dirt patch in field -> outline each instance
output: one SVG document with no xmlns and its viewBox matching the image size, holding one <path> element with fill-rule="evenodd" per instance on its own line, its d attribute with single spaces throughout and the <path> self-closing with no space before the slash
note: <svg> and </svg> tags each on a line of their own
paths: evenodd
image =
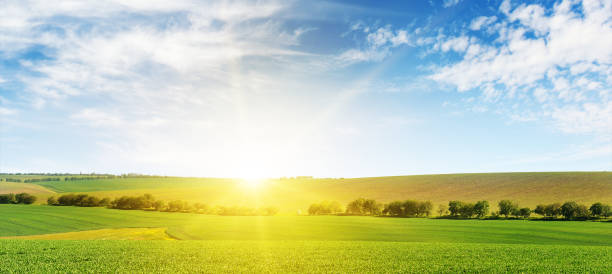
<svg viewBox="0 0 612 274">
<path fill-rule="evenodd" d="M 20 239 L 43 240 L 176 240 L 167 234 L 166 233 L 166 228 L 121 228 L 117 229 L 105 229 L 84 231 L 60 233 L 36 235 L 4 237 L 0 237 L 0 239 Z"/>
<path fill-rule="evenodd" d="M 52 194 L 56 192 L 54 192 L 46 188 L 39 185 L 27 183 L 2 182 L 0 182 L 0 194 L 16 193 L 20 193 L 39 194 Z"/>
</svg>

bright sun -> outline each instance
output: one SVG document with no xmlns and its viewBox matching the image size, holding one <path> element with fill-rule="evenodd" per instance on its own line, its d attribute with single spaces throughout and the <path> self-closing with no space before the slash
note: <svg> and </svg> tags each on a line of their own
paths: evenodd
<svg viewBox="0 0 612 274">
<path fill-rule="evenodd" d="M 243 188 L 255 189 L 262 185 L 263 181 L 263 179 L 257 178 L 243 178 L 241 182 L 241 186 L 245 187 Z"/>
</svg>

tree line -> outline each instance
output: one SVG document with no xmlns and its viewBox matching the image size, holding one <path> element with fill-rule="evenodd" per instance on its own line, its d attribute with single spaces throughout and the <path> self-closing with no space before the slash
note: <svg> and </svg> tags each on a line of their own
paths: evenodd
<svg viewBox="0 0 612 274">
<path fill-rule="evenodd" d="M 37 199 L 37 197 L 29 194 L 27 193 L 22 193 L 16 194 L 11 193 L 7 194 L 0 194 L 0 204 L 33 204 Z"/>
<path fill-rule="evenodd" d="M 202 203 L 190 203 L 181 200 L 165 201 L 156 199 L 150 194 L 146 194 L 139 196 L 123 196 L 115 199 L 105 198 L 100 198 L 84 194 L 64 194 L 57 198 L 53 196 L 48 198 L 47 205 L 58 206 L 100 207 L 105 207 L 113 209 L 128 210 L 142 210 L 151 211 L 192 213 L 229 216 L 272 216 L 278 214 L 278 209 L 274 207 L 265 207 L 255 208 L 239 206 L 219 206 L 211 207 Z"/>
<path fill-rule="evenodd" d="M 454 200 L 449 202 L 448 205 L 439 205 L 437 211 L 439 217 L 446 218 L 499 218 L 503 216 L 507 218 L 525 219 L 530 218 L 533 213 L 540 215 L 545 218 L 553 219 L 562 216 L 566 219 L 579 220 L 585 220 L 591 218 L 607 218 L 612 216 L 612 210 L 610 205 L 599 202 L 592 204 L 589 208 L 585 205 L 570 201 L 564 203 L 540 204 L 533 210 L 528 207 L 522 207 L 516 202 L 509 200 L 502 200 L 498 202 L 498 211 L 490 212 L 490 206 L 489 202 L 485 200 L 474 202 L 467 202 Z M 331 202 L 327 201 L 311 204 L 308 210 L 308 215 L 364 215 L 381 216 L 404 217 L 426 217 L 430 216 L 434 206 L 431 201 L 419 201 L 413 200 L 395 201 L 385 204 L 379 203 L 373 199 L 359 198 L 348 203 L 344 211 L 338 202 Z"/>
</svg>

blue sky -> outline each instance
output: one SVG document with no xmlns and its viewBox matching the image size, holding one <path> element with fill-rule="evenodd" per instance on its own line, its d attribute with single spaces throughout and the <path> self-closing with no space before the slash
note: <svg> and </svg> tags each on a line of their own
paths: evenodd
<svg viewBox="0 0 612 274">
<path fill-rule="evenodd" d="M 0 172 L 58 172 L 139 173 L 169 175 L 230 177 L 267 177 L 309 175 L 320 177 L 347 177 L 466 172 L 599 170 L 612 170 L 612 1 L 460 1 L 188 1 L 115 1 L 7 1 L 0 13 Z"/>
</svg>

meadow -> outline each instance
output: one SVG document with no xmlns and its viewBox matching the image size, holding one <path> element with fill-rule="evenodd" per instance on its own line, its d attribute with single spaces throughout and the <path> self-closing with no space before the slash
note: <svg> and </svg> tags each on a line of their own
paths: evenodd
<svg viewBox="0 0 612 274">
<path fill-rule="evenodd" d="M 400 273 L 469 272 L 497 273 L 502 272 L 573 272 L 608 273 L 612 271 L 612 221 L 563 221 L 403 218 L 360 216 L 297 216 L 295 211 L 305 211 L 308 204 L 324 200 L 349 201 L 361 195 L 385 202 L 397 199 L 430 199 L 438 203 L 448 203 L 449 199 L 480 200 L 514 199 L 523 205 L 571 200 L 587 203 L 598 201 L 609 203 L 612 197 L 612 173 L 608 172 L 561 173 L 458 174 L 346 179 L 298 179 L 270 180 L 254 185 L 233 179 L 157 177 L 153 178 L 123 178 L 22 183 L 0 182 L 0 191 L 11 192 L 16 189 L 27 188 L 44 202 L 45 197 L 67 193 L 85 193 L 102 197 L 113 197 L 151 193 L 157 198 L 169 200 L 178 199 L 215 205 L 247 205 L 261 203 L 279 206 L 285 213 L 278 216 L 227 216 L 135 210 L 37 205 L 0 205 L 0 273 L 65 272 L 143 273 L 156 272 L 212 272 L 231 273 L 242 272 L 311 273 L 396 272 Z"/>
<path fill-rule="evenodd" d="M 410 199 L 419 200 L 429 200 L 436 204 L 446 204 L 451 200 L 460 200 L 468 202 L 486 200 L 495 205 L 499 200 L 508 199 L 516 201 L 522 206 L 534 208 L 537 204 L 544 203 L 562 202 L 570 200 L 586 204 L 612 201 L 612 172 L 534 172 L 532 173 L 496 173 L 425 175 L 336 179 L 274 179 L 264 180 L 255 185 L 236 179 L 162 177 L 138 178 L 116 178 L 110 179 L 28 183 L 14 183 L 0 182 L 0 193 L 17 192 L 18 187 L 29 188 L 40 197 L 39 203 L 44 203 L 46 198 L 57 193 L 85 193 L 101 197 L 139 196 L 147 192 L 162 200 L 183 200 L 193 203 L 205 203 L 210 206 L 219 205 L 237 205 L 253 207 L 268 206 L 277 206 L 282 214 L 294 214 L 299 211 L 304 212 L 311 203 L 327 200 L 345 204 L 359 197 L 371 198 L 381 202 Z"/>
<path fill-rule="evenodd" d="M 553 272 L 594 273 L 609 273 L 612 256 L 612 247 L 515 244 L 469 244 L 359 241 L 169 241 L 49 241 L 27 240 L 1 240 L 0 251 L 0 272 L 36 273 L 40 272 L 95 273 L 237 273 L 387 273 L 448 273 L 465 272 L 498 273 L 506 272 L 519 273 L 549 273 Z"/>
<path fill-rule="evenodd" d="M 0 237 L 32 235 L 113 228 L 145 228 L 162 227 L 167 228 L 167 234 L 173 238 L 184 240 L 252 240 L 275 241 L 313 240 L 318 241 L 377 241 L 400 242 L 521 244 L 565 245 L 612 246 L 612 222 L 548 221 L 508 220 L 467 220 L 354 216 L 219 216 L 184 213 L 172 213 L 148 211 L 129 211 L 95 208 L 11 205 L 0 205 L 0 219 L 6 220 L 0 231 Z"/>
</svg>

